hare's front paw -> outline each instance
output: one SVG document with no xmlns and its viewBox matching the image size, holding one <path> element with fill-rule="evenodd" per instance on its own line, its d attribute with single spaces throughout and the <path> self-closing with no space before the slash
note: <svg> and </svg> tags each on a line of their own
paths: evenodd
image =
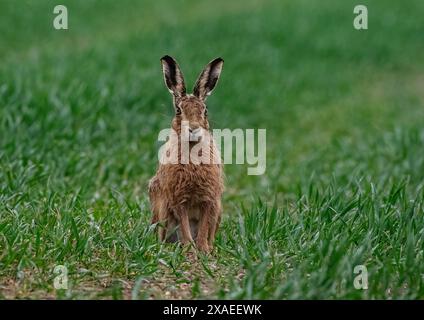
<svg viewBox="0 0 424 320">
<path fill-rule="evenodd" d="M 204 253 L 208 253 L 212 250 L 211 249 L 207 243 L 208 242 L 197 242 L 196 245 L 199 251 Z"/>
</svg>

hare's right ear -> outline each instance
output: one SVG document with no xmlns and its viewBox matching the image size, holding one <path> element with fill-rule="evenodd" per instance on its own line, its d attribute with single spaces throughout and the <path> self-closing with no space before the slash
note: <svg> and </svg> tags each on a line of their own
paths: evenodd
<svg viewBox="0 0 424 320">
<path fill-rule="evenodd" d="M 165 55 L 161 60 L 163 72 L 165 83 L 172 94 L 177 97 L 181 97 L 186 94 L 186 90 L 184 82 L 184 78 L 182 73 L 176 61 L 172 57 Z"/>
<path fill-rule="evenodd" d="M 211 94 L 212 91 L 215 87 L 217 83 L 221 73 L 224 61 L 222 58 L 217 58 L 207 64 L 197 80 L 193 90 L 193 94 L 202 100 L 205 100 L 207 96 Z"/>
</svg>

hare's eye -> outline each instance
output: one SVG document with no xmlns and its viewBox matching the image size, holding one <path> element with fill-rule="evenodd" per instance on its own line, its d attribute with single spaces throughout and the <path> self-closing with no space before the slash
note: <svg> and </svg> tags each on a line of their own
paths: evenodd
<svg viewBox="0 0 424 320">
<path fill-rule="evenodd" d="M 208 111 L 206 107 L 205 109 L 204 114 L 206 117 L 208 115 Z"/>
<path fill-rule="evenodd" d="M 181 115 L 181 108 L 177 106 L 176 107 L 176 115 Z"/>
</svg>

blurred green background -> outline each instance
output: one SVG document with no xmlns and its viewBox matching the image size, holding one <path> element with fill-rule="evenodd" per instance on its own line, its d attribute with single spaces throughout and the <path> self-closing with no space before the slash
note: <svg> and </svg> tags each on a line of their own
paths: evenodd
<svg viewBox="0 0 424 320">
<path fill-rule="evenodd" d="M 353 27 L 355 1 L 131 1 L 62 1 L 68 8 L 69 30 L 54 30 L 53 25 L 55 1 L 0 0 L 0 296 L 6 298 L 26 297 L 189 298 L 424 298 L 423 267 L 424 89 L 423 1 L 361 1 L 369 10 L 368 31 L 357 31 Z M 165 53 L 177 58 L 190 88 L 206 62 L 220 55 L 226 61 L 220 82 L 208 102 L 212 128 L 267 128 L 267 170 L 263 176 L 247 176 L 247 165 L 226 165 L 226 189 L 224 197 L 224 221 L 214 256 L 204 258 L 195 273 L 179 247 L 158 245 L 148 223 L 150 214 L 146 191 L 148 179 L 155 173 L 159 130 L 168 127 L 173 115 L 171 98 L 163 83 L 159 60 Z M 370 270 L 369 290 L 359 291 L 352 287 L 355 264 L 365 264 Z M 71 278 L 69 290 L 53 289 L 54 265 L 67 265 Z"/>
</svg>

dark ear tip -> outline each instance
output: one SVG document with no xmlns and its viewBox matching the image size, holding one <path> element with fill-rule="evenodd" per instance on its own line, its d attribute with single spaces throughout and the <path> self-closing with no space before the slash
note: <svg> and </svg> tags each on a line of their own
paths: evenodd
<svg viewBox="0 0 424 320">
<path fill-rule="evenodd" d="M 160 60 L 160 61 L 164 61 L 168 63 L 171 63 L 175 61 L 171 56 L 167 55 L 163 56 Z"/>
</svg>

